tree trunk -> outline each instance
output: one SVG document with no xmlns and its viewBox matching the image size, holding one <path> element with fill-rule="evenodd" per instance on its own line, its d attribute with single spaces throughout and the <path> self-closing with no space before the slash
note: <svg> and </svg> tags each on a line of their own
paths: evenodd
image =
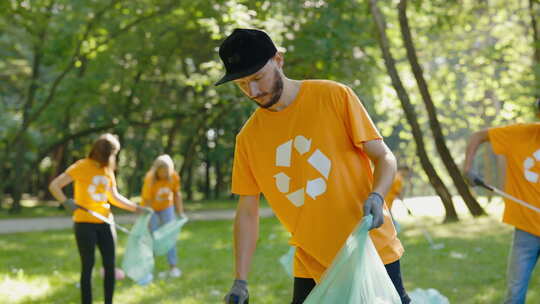
<svg viewBox="0 0 540 304">
<path fill-rule="evenodd" d="M 181 126 L 182 121 L 182 117 L 178 117 L 178 118 L 174 120 L 173 126 L 169 129 L 168 135 L 167 144 L 165 148 L 164 153 L 169 154 L 171 154 L 178 132 Z"/>
<path fill-rule="evenodd" d="M 220 160 L 216 160 L 214 165 L 216 176 L 216 181 L 214 189 L 214 198 L 218 199 L 220 198 L 223 191 L 222 189 L 223 187 L 223 174 L 222 163 Z"/>
<path fill-rule="evenodd" d="M 186 195 L 186 200 L 188 201 L 192 201 L 193 199 L 193 171 L 193 166 L 191 162 L 182 167 L 185 171 L 185 177 L 186 175 L 184 186 L 185 191 Z"/>
<path fill-rule="evenodd" d="M 540 14 L 540 1 L 536 0 L 529 0 L 529 11 L 531 18 L 531 24 L 533 36 L 533 46 L 534 50 L 533 61 L 533 69 L 535 77 L 535 82 L 534 87 L 535 91 L 534 93 L 537 98 L 540 98 L 540 25 L 537 18 Z"/>
<path fill-rule="evenodd" d="M 473 216 L 478 216 L 485 215 L 485 212 L 473 196 L 451 154 L 445 142 L 444 135 L 438 120 L 436 108 L 431 97 L 427 83 L 424 78 L 422 68 L 418 60 L 406 14 L 407 0 L 401 0 L 398 5 L 399 19 L 402 36 L 407 53 L 408 60 L 410 64 L 418 86 L 428 114 L 430 127 L 432 131 L 435 142 L 436 148 L 444 164 L 458 191 L 462 197 L 466 205 Z"/>
<path fill-rule="evenodd" d="M 391 53 L 388 39 L 386 35 L 386 25 L 383 16 L 378 7 L 377 0 L 370 0 L 370 8 L 376 27 L 378 40 L 384 59 L 385 64 L 392 81 L 393 86 L 398 96 L 405 113 L 406 118 L 411 127 L 417 151 L 422 167 L 427 175 L 431 184 L 441 199 L 446 212 L 445 218 L 444 222 L 457 221 L 458 217 L 453 204 L 451 195 L 441 179 L 438 175 L 429 158 L 425 148 L 422 131 L 419 125 L 417 117 L 408 95 L 403 85 L 395 66 L 395 61 Z"/>
<path fill-rule="evenodd" d="M 203 148 L 202 148 L 204 155 L 205 170 L 204 185 L 204 196 L 206 200 L 211 199 L 212 192 L 211 191 L 211 172 L 210 174 L 212 163 L 210 157 L 210 151 L 208 138 L 205 131 L 204 138 L 204 139 L 202 143 L 203 144 Z"/>
</svg>

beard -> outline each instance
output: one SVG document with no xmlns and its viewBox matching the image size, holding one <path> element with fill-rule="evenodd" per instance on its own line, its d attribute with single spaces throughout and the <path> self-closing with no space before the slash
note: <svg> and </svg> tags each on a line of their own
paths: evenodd
<svg viewBox="0 0 540 304">
<path fill-rule="evenodd" d="M 280 99 L 283 92 L 283 81 L 279 72 L 276 68 L 274 74 L 275 81 L 274 82 L 271 93 L 268 93 L 264 95 L 270 94 L 270 99 L 267 103 L 263 104 L 259 103 L 254 99 L 252 99 L 260 108 L 267 109 L 271 107 L 277 103 Z"/>
</svg>

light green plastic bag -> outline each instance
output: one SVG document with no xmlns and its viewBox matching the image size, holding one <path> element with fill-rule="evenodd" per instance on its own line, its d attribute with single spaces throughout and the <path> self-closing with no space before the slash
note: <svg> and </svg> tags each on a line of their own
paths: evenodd
<svg viewBox="0 0 540 304">
<path fill-rule="evenodd" d="M 154 268 L 153 241 L 149 228 L 149 224 L 152 213 L 139 216 L 131 230 L 128 238 L 125 252 L 122 264 L 122 268 L 127 276 L 136 282 L 147 282 L 149 277 L 151 277 Z"/>
<path fill-rule="evenodd" d="M 293 264 L 295 252 L 295 247 L 291 246 L 288 251 L 287 253 L 280 257 L 279 261 L 285 270 L 288 275 L 292 278 L 293 276 Z"/>
<path fill-rule="evenodd" d="M 411 303 L 418 304 L 449 304 L 449 300 L 441 294 L 436 290 L 431 288 L 429 289 L 420 289 L 418 288 L 409 293 L 411 299 Z"/>
<path fill-rule="evenodd" d="M 188 221 L 188 217 L 181 217 L 165 224 L 153 232 L 153 250 L 156 255 L 165 255 L 169 250 L 175 246 L 178 236 L 184 224 Z"/>
<path fill-rule="evenodd" d="M 400 298 L 370 238 L 368 236 L 368 231 L 372 221 L 372 215 L 364 217 L 362 221 L 348 238 L 331 265 L 324 274 L 320 283 L 315 287 L 303 304 L 326 304 L 330 303 L 349 304 L 401 304 Z"/>
</svg>

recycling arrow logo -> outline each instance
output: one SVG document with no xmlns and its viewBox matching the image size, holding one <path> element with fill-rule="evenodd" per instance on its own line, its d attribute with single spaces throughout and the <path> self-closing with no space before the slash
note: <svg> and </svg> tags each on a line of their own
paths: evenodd
<svg viewBox="0 0 540 304">
<path fill-rule="evenodd" d="M 321 174 L 321 177 L 307 181 L 305 187 L 291 191 L 290 186 L 290 182 L 291 178 L 284 172 L 280 172 L 274 175 L 276 187 L 282 193 L 284 193 L 287 198 L 294 206 L 298 207 L 303 206 L 306 194 L 314 200 L 319 196 L 325 193 L 327 189 L 327 182 L 331 168 L 331 160 L 322 152 L 318 148 L 308 157 L 308 163 Z M 301 155 L 311 152 L 312 140 L 300 135 L 292 139 L 287 141 L 276 148 L 276 167 L 291 167 L 291 162 L 293 149 Z"/>
<path fill-rule="evenodd" d="M 106 191 L 109 183 L 109 179 L 105 176 L 101 175 L 97 175 L 92 177 L 92 182 L 88 187 L 87 189 L 88 193 L 92 199 L 93 200 L 97 202 L 105 202 L 107 201 Z M 104 203 L 103 206 L 107 208 L 108 208 L 109 204 L 108 203 Z"/>
<path fill-rule="evenodd" d="M 525 170 L 524 173 L 525 178 L 529 181 L 533 183 L 537 183 L 539 179 L 539 174 L 534 172 L 531 170 L 535 165 L 536 162 L 540 161 L 540 149 L 533 153 L 533 157 L 527 157 L 525 160 L 523 165 Z"/>
<path fill-rule="evenodd" d="M 163 187 L 159 188 L 156 194 L 156 200 L 159 201 L 164 201 L 169 200 L 171 192 L 170 188 L 166 187 Z"/>
</svg>

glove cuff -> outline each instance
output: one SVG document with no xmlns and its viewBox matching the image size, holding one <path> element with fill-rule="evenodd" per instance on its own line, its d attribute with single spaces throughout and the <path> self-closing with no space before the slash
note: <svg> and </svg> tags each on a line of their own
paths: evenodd
<svg viewBox="0 0 540 304">
<path fill-rule="evenodd" d="M 384 203 L 384 199 L 381 194 L 380 194 L 377 192 L 372 192 L 368 195 L 371 196 L 377 197 L 377 198 L 382 205 Z"/>
<path fill-rule="evenodd" d="M 247 287 L 247 283 L 248 284 L 246 280 L 235 279 L 234 284 L 234 285 L 242 287 Z"/>
</svg>

